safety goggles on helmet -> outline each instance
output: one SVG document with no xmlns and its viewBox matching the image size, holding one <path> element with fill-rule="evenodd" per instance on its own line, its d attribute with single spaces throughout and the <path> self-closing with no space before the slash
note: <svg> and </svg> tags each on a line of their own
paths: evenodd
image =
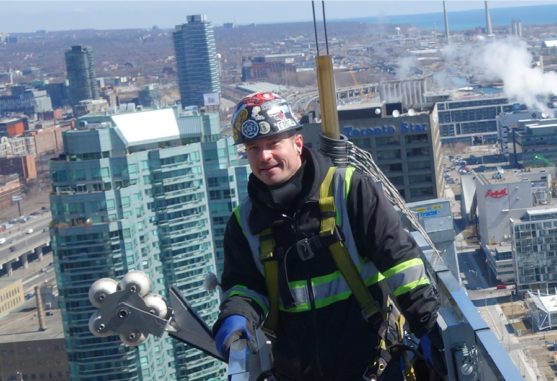
<svg viewBox="0 0 557 381">
<path fill-rule="evenodd" d="M 235 144 L 246 143 L 258 139 L 283 133 L 287 131 L 296 130 L 301 128 L 301 126 L 293 115 L 290 107 L 286 100 L 275 93 L 269 92 L 257 92 L 249 95 L 242 99 L 236 108 L 232 118 L 232 122 L 233 136 Z"/>
</svg>

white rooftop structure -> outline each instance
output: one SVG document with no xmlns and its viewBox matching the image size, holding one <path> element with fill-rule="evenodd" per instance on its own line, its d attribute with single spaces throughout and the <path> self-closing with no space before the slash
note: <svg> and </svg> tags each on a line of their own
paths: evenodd
<svg viewBox="0 0 557 381">
<path fill-rule="evenodd" d="M 120 114 L 112 116 L 116 131 L 127 146 L 131 146 L 137 144 L 141 144 L 180 137 L 180 133 L 175 115 L 172 109 L 164 109 L 141 112 L 134 113 Z"/>
<path fill-rule="evenodd" d="M 550 295 L 544 295 L 539 292 L 535 293 L 528 291 L 529 300 L 532 302 L 530 307 L 536 331 L 537 330 L 551 329 L 557 326 L 557 289 L 556 294 Z"/>
<path fill-rule="evenodd" d="M 548 48 L 553 47 L 557 47 L 557 39 L 553 39 L 555 40 L 544 40 L 542 43 L 543 47 L 547 47 Z"/>
</svg>

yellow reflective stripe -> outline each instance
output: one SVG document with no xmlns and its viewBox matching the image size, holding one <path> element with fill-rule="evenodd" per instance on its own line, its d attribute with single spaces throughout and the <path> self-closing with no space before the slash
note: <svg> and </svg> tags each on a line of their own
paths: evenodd
<svg viewBox="0 0 557 381">
<path fill-rule="evenodd" d="M 320 192 L 319 205 L 322 215 L 329 214 L 327 217 L 321 218 L 320 231 L 320 235 L 330 235 L 334 230 L 336 222 L 336 213 L 335 200 L 333 195 L 332 182 L 336 169 L 336 167 L 330 167 L 323 181 L 320 186 Z M 331 213 L 335 213 L 334 217 Z"/>
<path fill-rule="evenodd" d="M 336 280 L 342 276 L 341 272 L 338 270 L 334 272 L 326 275 L 315 277 L 310 280 L 312 285 L 317 286 L 326 283 L 331 282 Z M 377 273 L 372 276 L 365 278 L 364 281 L 367 286 L 370 286 L 381 281 L 385 279 L 385 278 L 381 273 Z M 308 284 L 306 280 L 299 281 L 292 281 L 288 283 L 290 288 L 299 288 L 304 287 Z M 365 264 L 364 263 L 357 266 L 358 271 L 361 272 L 361 270 Z"/>
<path fill-rule="evenodd" d="M 398 297 L 399 296 L 406 293 L 411 291 L 416 288 L 423 285 L 427 285 L 431 283 L 428 277 L 423 277 L 415 281 L 409 283 L 405 285 L 401 286 L 394 290 L 394 295 Z"/>
<path fill-rule="evenodd" d="M 322 298 L 318 298 L 314 300 L 315 308 L 318 309 L 328 306 L 336 302 L 346 300 L 353 294 L 348 284 L 347 283 L 348 290 L 339 292 L 339 293 Z M 310 280 L 312 287 L 314 287 L 328 283 L 332 283 L 344 279 L 340 271 L 338 270 L 334 272 L 326 275 L 313 278 Z M 281 305 L 279 310 L 286 312 L 293 313 L 310 311 L 311 307 L 309 301 L 305 302 L 302 302 L 293 307 L 285 308 Z M 367 277 L 363 280 L 366 286 L 371 286 L 381 281 L 386 278 L 380 273 L 378 273 Z M 290 288 L 293 292 L 294 296 L 296 294 L 295 289 L 307 288 L 307 281 L 304 280 L 300 281 L 292 281 L 288 283 Z M 359 270 L 366 264 L 360 264 Z"/>
<path fill-rule="evenodd" d="M 400 263 L 383 272 L 383 274 L 385 278 L 389 278 L 396 274 L 401 272 L 411 267 L 418 266 L 423 266 L 423 261 L 419 258 L 415 258 Z"/>
<path fill-rule="evenodd" d="M 345 201 L 347 201 L 351 187 L 351 180 L 352 176 L 355 171 L 356 167 L 348 166 L 345 171 L 345 182 L 344 187 L 345 185 L 344 191 L 344 195 Z"/>
<path fill-rule="evenodd" d="M 326 275 L 315 277 L 310 280 L 311 284 L 315 286 L 327 283 L 329 283 L 338 279 L 341 275 L 339 271 L 338 270 L 334 272 Z M 308 281 L 304 280 L 300 280 L 302 281 L 292 281 L 287 284 L 289 284 L 289 288 L 299 288 L 306 287 Z"/>
<path fill-rule="evenodd" d="M 334 295 L 322 299 L 314 301 L 316 309 L 323 308 L 340 301 L 346 300 L 352 295 L 352 291 L 347 291 Z M 304 312 L 308 311 L 312 308 L 309 303 L 302 303 L 290 308 L 283 308 L 281 305 L 281 310 L 285 312 L 294 313 Z"/>
<path fill-rule="evenodd" d="M 233 212 L 236 218 L 238 223 L 243 230 L 243 228 L 241 220 L 240 208 L 239 206 L 235 208 L 234 208 Z"/>
<path fill-rule="evenodd" d="M 292 313 L 305 312 L 311 310 L 311 307 L 309 303 L 304 303 L 300 304 L 290 308 L 284 308 L 281 304 L 280 310 L 286 312 Z"/>
<path fill-rule="evenodd" d="M 263 297 L 260 296 L 255 292 L 251 290 L 247 287 L 243 285 L 235 285 L 225 293 L 225 298 L 229 298 L 234 296 L 238 296 L 245 297 L 249 299 L 254 301 L 262 310 L 264 314 L 267 314 L 269 308 L 265 302 Z"/>
</svg>

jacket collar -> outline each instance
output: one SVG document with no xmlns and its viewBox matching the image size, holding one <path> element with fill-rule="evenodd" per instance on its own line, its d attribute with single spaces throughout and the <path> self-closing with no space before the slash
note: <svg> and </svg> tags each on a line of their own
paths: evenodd
<svg viewBox="0 0 557 381">
<path fill-rule="evenodd" d="M 250 230 L 253 234 L 257 234 L 285 215 L 291 216 L 298 210 L 309 200 L 317 200 L 319 196 L 319 187 L 329 167 L 332 165 L 330 159 L 316 152 L 309 148 L 304 147 L 302 153 L 303 165 L 290 180 L 278 187 L 270 188 L 259 180 L 251 173 L 248 184 L 248 193 L 253 206 L 249 218 L 249 226 Z"/>
</svg>

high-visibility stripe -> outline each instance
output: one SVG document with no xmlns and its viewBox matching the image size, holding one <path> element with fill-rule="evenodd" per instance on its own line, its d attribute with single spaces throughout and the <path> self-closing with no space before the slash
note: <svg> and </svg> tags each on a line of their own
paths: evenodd
<svg viewBox="0 0 557 381">
<path fill-rule="evenodd" d="M 233 296 L 240 296 L 248 298 L 252 300 L 258 304 L 262 310 L 264 314 L 267 314 L 269 310 L 269 303 L 267 297 L 254 291 L 250 289 L 244 285 L 235 285 L 223 293 L 223 299 L 229 298 Z"/>
<path fill-rule="evenodd" d="M 310 279 L 315 308 L 322 308 L 336 302 L 348 299 L 353 294 L 351 289 L 339 270 L 332 273 Z M 303 312 L 307 311 L 311 308 L 307 281 L 304 280 L 300 281 L 292 281 L 288 283 L 290 291 L 294 299 L 295 307 L 287 308 L 281 307 L 281 311 L 292 312 Z M 379 273 L 369 273 L 374 270 L 366 265 L 357 269 L 361 275 L 366 286 L 372 286 L 385 278 Z"/>
<path fill-rule="evenodd" d="M 344 191 L 344 200 L 347 201 L 349 196 L 352 175 L 354 174 L 356 168 L 352 166 L 350 166 L 345 169 Z"/>
<path fill-rule="evenodd" d="M 420 286 L 430 284 L 430 280 L 427 276 L 414 281 L 409 283 L 405 285 L 399 287 L 393 291 L 394 296 L 399 296 L 406 293 L 411 291 L 416 288 Z"/>
<path fill-rule="evenodd" d="M 423 279 L 428 279 L 423 261 L 419 258 L 414 258 L 398 264 L 383 273 L 391 289 L 396 290 L 407 290 L 401 293 L 410 292 L 414 287 L 409 286 Z"/>
<path fill-rule="evenodd" d="M 383 274 L 385 278 L 389 278 L 395 274 L 414 266 L 423 266 L 423 261 L 419 258 L 414 258 L 400 263 L 383 272 Z"/>
</svg>

